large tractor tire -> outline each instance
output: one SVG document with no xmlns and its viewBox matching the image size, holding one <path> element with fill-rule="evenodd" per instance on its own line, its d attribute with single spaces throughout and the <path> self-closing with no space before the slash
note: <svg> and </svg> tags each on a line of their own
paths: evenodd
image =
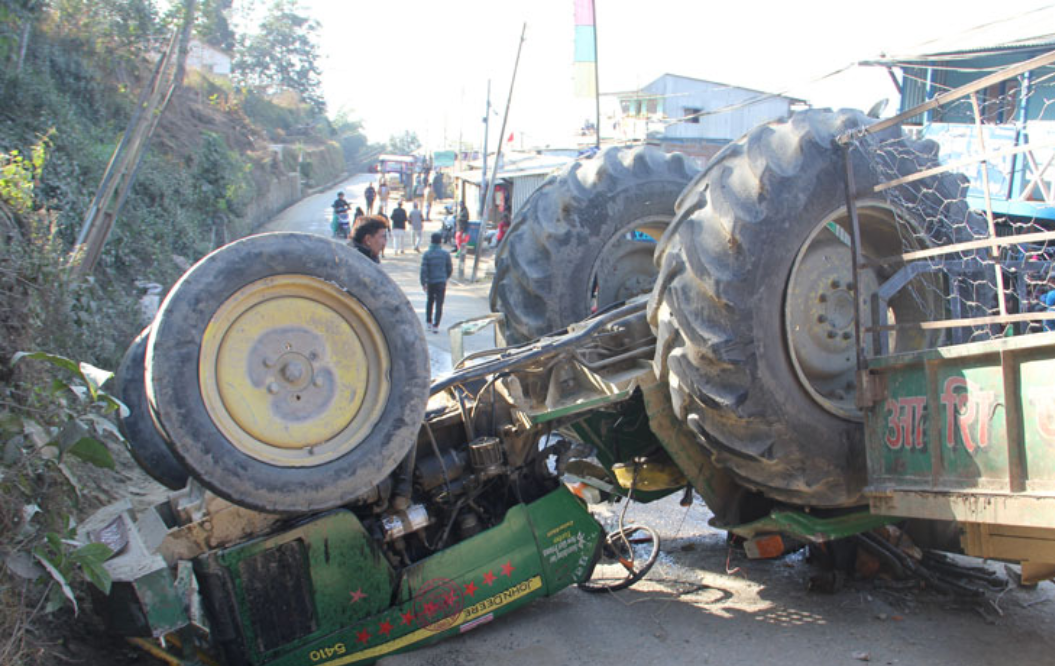
<svg viewBox="0 0 1055 666">
<path fill-rule="evenodd" d="M 186 486 L 189 476 L 185 467 L 174 457 L 151 412 L 146 393 L 144 364 L 149 331 L 149 327 L 139 334 L 128 348 L 118 368 L 117 377 L 118 396 L 130 412 L 118 420 L 119 429 L 126 440 L 132 457 L 149 476 L 170 489 L 179 490 Z"/>
<path fill-rule="evenodd" d="M 490 295 L 490 308 L 505 315 L 509 342 L 524 342 L 561 329 L 588 316 L 593 311 L 650 291 L 655 279 L 654 248 L 674 215 L 674 201 L 699 169 L 681 154 L 667 155 L 650 146 L 631 149 L 610 148 L 588 161 L 575 163 L 545 181 L 527 200 L 501 243 L 495 259 L 496 271 Z"/>
<path fill-rule="evenodd" d="M 170 291 L 155 319 L 148 342 L 146 357 L 148 398 L 176 456 L 205 487 L 237 504 L 266 512 L 295 513 L 339 507 L 382 481 L 406 455 L 421 427 L 429 386 L 429 367 L 423 329 L 403 292 L 378 266 L 350 247 L 310 234 L 276 233 L 249 237 L 220 248 L 193 266 Z"/>
<path fill-rule="evenodd" d="M 844 159 L 834 140 L 841 132 L 873 122 L 858 112 L 808 111 L 756 128 L 719 154 L 678 200 L 678 213 L 657 249 L 659 276 L 649 304 L 649 321 L 657 335 L 656 373 L 668 379 L 676 415 L 690 426 L 713 459 L 745 485 L 779 501 L 823 507 L 859 504 L 866 474 L 862 422 L 855 405 L 854 297 L 859 296 L 867 313 L 869 297 L 899 266 L 872 267 L 854 286 L 849 246 L 850 222 L 846 206 Z M 956 203 L 962 182 L 950 175 L 896 187 L 890 199 L 869 193 L 878 180 L 859 145 L 852 153 L 857 191 L 853 193 L 860 218 L 864 259 L 893 257 L 905 250 L 899 229 L 918 239 L 935 232 L 933 218 L 926 227 L 918 211 L 968 217 L 965 205 Z M 915 156 L 898 164 L 902 176 L 934 164 L 937 152 L 930 142 L 909 142 L 894 128 L 861 141 Z M 888 314 L 898 323 L 922 321 L 937 304 L 937 289 L 904 290 L 889 303 Z M 899 330 L 894 351 L 922 348 L 934 342 L 922 335 Z M 912 201 L 911 211 L 889 201 Z"/>
</svg>

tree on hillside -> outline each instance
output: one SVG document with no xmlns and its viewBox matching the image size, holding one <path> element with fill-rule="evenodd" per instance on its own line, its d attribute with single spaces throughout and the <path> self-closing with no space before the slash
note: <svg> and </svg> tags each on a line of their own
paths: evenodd
<svg viewBox="0 0 1055 666">
<path fill-rule="evenodd" d="M 352 167 L 360 161 L 362 154 L 368 143 L 366 136 L 362 133 L 361 122 L 350 118 L 347 112 L 342 109 L 331 122 L 338 141 L 342 148 L 346 165 Z"/>
<path fill-rule="evenodd" d="M 4 63 L 7 70 L 16 74 L 21 72 L 33 22 L 39 19 L 45 8 L 43 0 L 3 0 L 0 4 L 0 63 Z"/>
<path fill-rule="evenodd" d="M 394 135 L 389 138 L 388 145 L 388 151 L 396 154 L 407 155 L 411 154 L 422 145 L 416 133 L 411 131 L 404 131 L 403 135 Z"/>
<path fill-rule="evenodd" d="M 235 61 L 234 74 L 238 82 L 265 94 L 273 94 L 283 90 L 294 91 L 319 114 L 324 112 L 325 104 L 320 91 L 318 46 L 315 40 L 319 29 L 318 22 L 301 14 L 298 0 L 273 0 L 257 34 L 241 38 Z"/>
<path fill-rule="evenodd" d="M 227 17 L 227 13 L 231 10 L 234 0 L 200 0 L 197 18 L 196 31 L 200 38 L 206 43 L 227 51 L 234 51 L 236 44 L 235 33 Z"/>
<path fill-rule="evenodd" d="M 157 6 L 153 0 L 55 0 L 50 3 L 52 16 L 59 33 L 81 41 L 98 53 L 118 53 L 135 56 L 144 53 L 151 45 L 151 40 L 158 32 L 161 26 Z"/>
</svg>

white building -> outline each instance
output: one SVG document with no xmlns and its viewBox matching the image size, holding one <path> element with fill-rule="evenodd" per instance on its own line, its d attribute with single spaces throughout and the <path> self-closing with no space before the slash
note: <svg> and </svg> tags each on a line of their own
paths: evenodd
<svg viewBox="0 0 1055 666">
<path fill-rule="evenodd" d="M 187 54 L 186 63 L 187 68 L 194 69 L 220 76 L 229 77 L 231 73 L 232 59 L 230 55 L 215 47 L 204 43 L 197 39 L 192 39 L 189 44 L 189 49 Z"/>
<path fill-rule="evenodd" d="M 759 124 L 788 117 L 793 108 L 800 108 L 806 105 L 803 100 L 705 80 L 670 74 L 665 74 L 639 90 L 616 94 L 620 105 L 620 115 L 616 124 L 617 140 L 630 142 L 647 140 L 658 143 L 667 151 L 679 151 L 701 158 L 709 158 L 724 145 L 738 138 Z"/>
</svg>

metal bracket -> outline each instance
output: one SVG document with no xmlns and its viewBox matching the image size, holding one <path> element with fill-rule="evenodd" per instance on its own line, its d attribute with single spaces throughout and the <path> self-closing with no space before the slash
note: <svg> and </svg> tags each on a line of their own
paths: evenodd
<svg viewBox="0 0 1055 666">
<path fill-rule="evenodd" d="M 863 410 L 868 408 L 881 401 L 886 399 L 887 395 L 886 379 L 884 375 L 871 373 L 868 369 L 858 370 L 856 378 L 857 388 L 855 400 L 855 404 L 858 408 Z"/>
<path fill-rule="evenodd" d="M 452 364 L 456 366 L 465 357 L 464 348 L 464 337 L 476 334 L 494 324 L 495 346 L 499 348 L 506 346 L 505 333 L 505 317 L 503 313 L 492 313 L 482 316 L 462 321 L 448 329 L 451 345 Z"/>
</svg>

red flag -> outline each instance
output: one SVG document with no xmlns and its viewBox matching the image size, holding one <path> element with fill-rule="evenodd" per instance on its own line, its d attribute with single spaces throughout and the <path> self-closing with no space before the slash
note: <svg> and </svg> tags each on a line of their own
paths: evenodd
<svg viewBox="0 0 1055 666">
<path fill-rule="evenodd" d="M 514 134 L 512 131 L 509 135 L 508 139 L 507 137 L 507 142 L 512 142 L 514 139 Z"/>
</svg>

